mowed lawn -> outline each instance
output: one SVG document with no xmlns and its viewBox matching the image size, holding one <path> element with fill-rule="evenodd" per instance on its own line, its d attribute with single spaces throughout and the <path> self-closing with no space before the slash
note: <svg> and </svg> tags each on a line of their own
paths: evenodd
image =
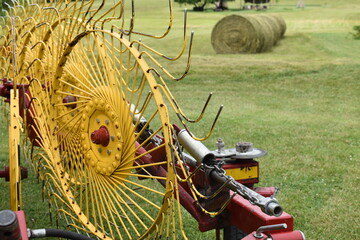
<svg viewBox="0 0 360 240">
<path fill-rule="evenodd" d="M 189 117 L 194 118 L 198 116 L 209 93 L 214 93 L 203 120 L 197 124 L 189 124 L 190 129 L 199 137 L 207 135 L 220 104 L 224 106 L 215 130 L 210 138 L 203 143 L 212 149 L 217 138 L 223 138 L 228 148 L 232 148 L 237 141 L 252 141 L 256 147 L 268 150 L 268 155 L 260 160 L 260 186 L 276 186 L 281 188 L 277 198 L 286 211 L 295 217 L 295 228 L 303 231 L 309 240 L 336 239 L 360 239 L 360 150 L 360 40 L 354 40 L 351 34 L 354 25 L 360 25 L 360 0 L 350 1 L 321 0 L 305 1 L 306 7 L 302 9 L 296 8 L 297 0 L 279 0 L 266 11 L 241 11 L 239 1 L 229 3 L 230 11 L 214 12 L 210 4 L 205 12 L 194 12 L 191 5 L 180 5 L 174 2 L 174 28 L 164 40 L 153 40 L 141 37 L 143 42 L 170 56 L 175 56 L 180 51 L 183 37 L 183 8 L 188 7 L 187 30 L 187 44 L 191 30 L 195 32 L 192 50 L 190 72 L 186 78 L 178 82 L 167 80 L 168 86 L 184 111 Z M 213 26 L 223 17 L 231 14 L 276 14 L 283 17 L 287 25 L 285 36 L 270 52 L 258 54 L 238 54 L 220 55 L 215 53 L 211 45 L 210 37 Z M 158 34 L 166 30 L 168 21 L 167 0 L 135 0 L 135 30 Z M 29 227 L 40 228 L 47 224 L 47 203 L 41 201 L 41 183 L 37 185 L 33 172 L 28 179 L 24 181 L 24 208 L 27 214 Z M 213 233 L 200 233 L 188 216 L 184 216 L 189 223 L 186 230 L 190 239 L 211 239 L 216 237 Z M 185 71 L 187 55 L 185 50 L 185 56 L 176 62 L 163 63 L 176 76 L 180 76 Z M 8 203 L 4 196 L 7 192 L 7 184 L 0 180 L 0 209 L 6 208 Z M 6 164 L 7 145 L 3 140 L 0 167 Z M 1 133 L 2 139 L 6 139 L 5 128 Z"/>
</svg>

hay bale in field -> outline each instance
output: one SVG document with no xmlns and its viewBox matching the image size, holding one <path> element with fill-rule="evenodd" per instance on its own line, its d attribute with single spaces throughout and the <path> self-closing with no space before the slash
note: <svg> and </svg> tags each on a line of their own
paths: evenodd
<svg viewBox="0 0 360 240">
<path fill-rule="evenodd" d="M 221 19 L 215 26 L 212 31 L 211 40 L 212 45 L 216 53 L 257 53 L 269 51 L 283 36 L 286 30 L 286 26 L 285 22 L 281 17 L 274 15 L 230 15 Z"/>
</svg>

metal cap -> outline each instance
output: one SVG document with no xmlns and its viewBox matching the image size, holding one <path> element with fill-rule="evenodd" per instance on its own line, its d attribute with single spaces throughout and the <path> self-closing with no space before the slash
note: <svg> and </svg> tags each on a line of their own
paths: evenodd
<svg viewBox="0 0 360 240">
<path fill-rule="evenodd" d="M 1 211 L 0 212 L 0 228 L 4 228 L 10 226 L 16 222 L 17 221 L 17 217 L 15 213 L 13 211 L 9 210 L 3 210 Z"/>
</svg>

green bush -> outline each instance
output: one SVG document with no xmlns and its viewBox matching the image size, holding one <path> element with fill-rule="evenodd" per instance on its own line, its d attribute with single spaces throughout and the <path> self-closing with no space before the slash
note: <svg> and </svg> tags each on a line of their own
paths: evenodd
<svg viewBox="0 0 360 240">
<path fill-rule="evenodd" d="M 228 1 L 235 1 L 233 0 L 175 0 L 175 2 L 177 2 L 181 4 L 183 3 L 188 4 L 193 4 L 194 6 L 194 10 L 201 11 L 203 11 L 205 7 L 208 3 L 214 4 L 215 2 L 219 2 L 219 5 L 222 6 L 223 4 L 224 3 Z"/>
<path fill-rule="evenodd" d="M 353 30 L 356 32 L 352 33 L 350 34 L 352 34 L 354 39 L 359 40 L 360 40 L 360 25 L 355 25 L 354 27 L 353 25 Z"/>
<path fill-rule="evenodd" d="M 201 1 L 203 0 L 175 0 L 175 2 L 177 2 L 181 4 L 183 3 L 188 4 L 192 4 L 196 7 L 206 6 L 204 5 L 206 5 L 208 1 L 207 0 Z"/>
</svg>

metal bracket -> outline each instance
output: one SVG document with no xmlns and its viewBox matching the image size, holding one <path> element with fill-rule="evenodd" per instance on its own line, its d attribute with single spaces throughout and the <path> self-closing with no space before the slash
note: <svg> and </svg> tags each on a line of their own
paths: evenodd
<svg viewBox="0 0 360 240">
<path fill-rule="evenodd" d="M 262 233 L 266 231 L 270 231 L 275 230 L 285 229 L 287 228 L 287 224 L 277 224 L 273 225 L 268 225 L 259 227 L 255 233 L 254 232 L 253 236 L 258 239 L 261 239 L 265 236 Z"/>
</svg>

